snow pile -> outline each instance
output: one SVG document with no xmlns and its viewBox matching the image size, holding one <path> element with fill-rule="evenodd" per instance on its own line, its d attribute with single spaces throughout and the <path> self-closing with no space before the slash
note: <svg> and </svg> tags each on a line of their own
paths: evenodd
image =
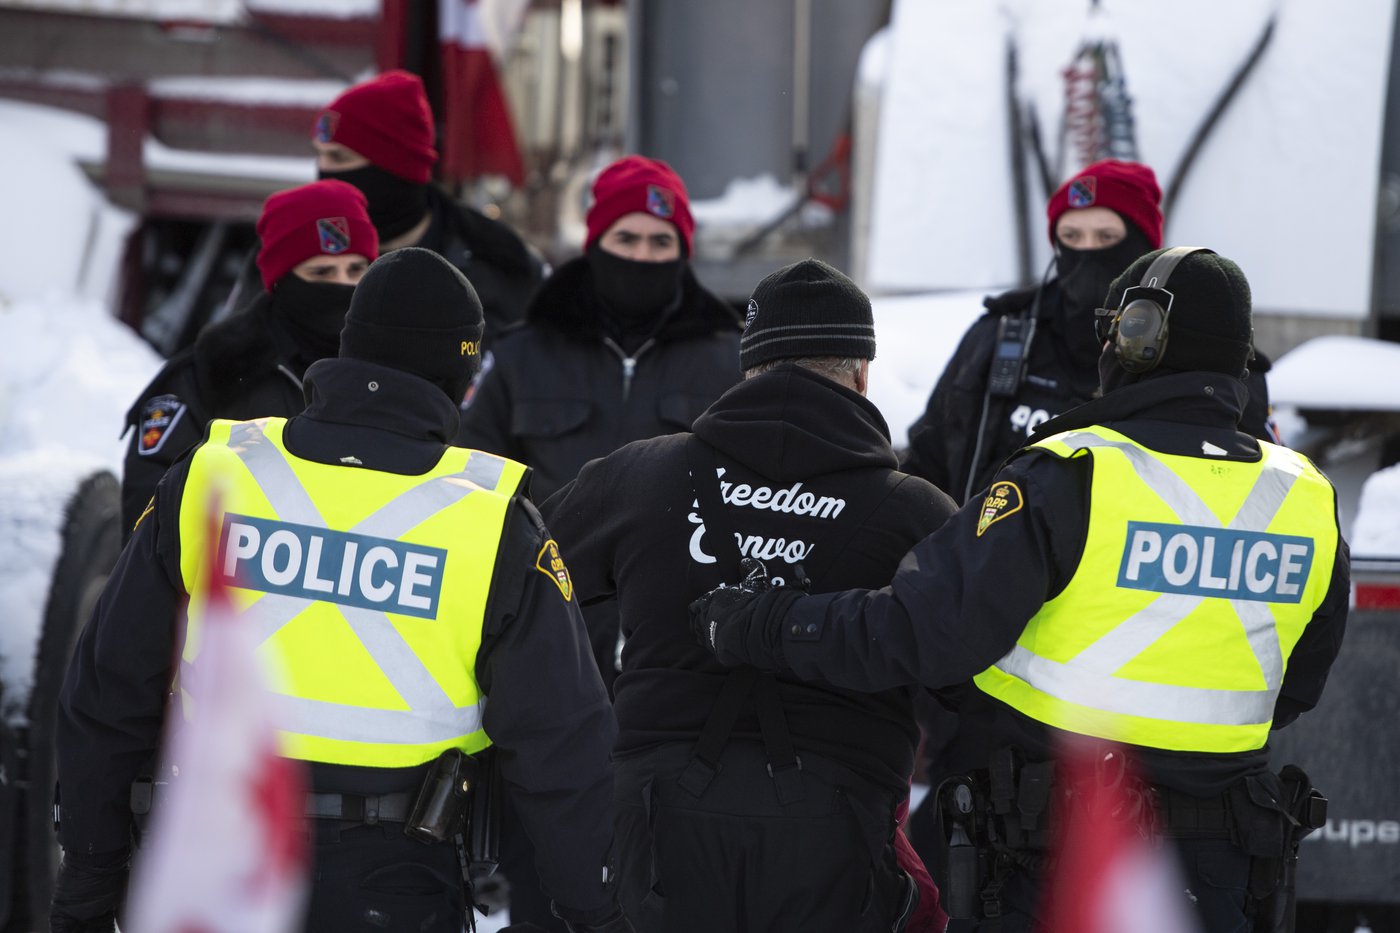
<svg viewBox="0 0 1400 933">
<path fill-rule="evenodd" d="M 5 717 L 15 719 L 24 710 L 32 680 L 33 654 L 42 622 L 52 574 L 60 553 L 63 512 L 70 496 L 88 475 L 105 469 L 120 477 L 123 446 L 119 438 L 125 411 L 161 364 L 158 355 L 94 301 L 29 301 L 0 308 L 0 345 L 7 348 L 7 364 L 0 372 L 0 556 L 0 604 L 5 622 L 4 638 L 0 638 L 0 682 L 5 683 Z"/>
<path fill-rule="evenodd" d="M 104 299 L 113 293 L 122 248 L 133 221 L 129 215 L 108 205 L 76 166 L 76 158 L 100 158 L 105 134 L 97 121 L 28 105 L 0 103 L 0 138 L 8 170 L 0 179 L 0 197 L 9 217 L 24 219 L 0 226 L 0 336 L 7 360 L 0 370 L 0 619 L 0 682 L 4 682 L 7 719 L 23 712 L 31 683 L 33 654 L 59 549 L 64 506 L 78 485 L 94 471 L 106 469 L 119 476 L 123 447 L 118 437 L 127 407 L 159 367 L 159 356 L 107 312 Z"/>
<path fill-rule="evenodd" d="M 1349 411 L 1400 411 L 1400 345 L 1367 338 L 1343 336 L 1328 336 L 1306 342 L 1280 358 L 1267 376 L 1271 400 L 1278 405 L 1293 405 L 1303 409 L 1329 409 Z"/>
<path fill-rule="evenodd" d="M 1352 553 L 1359 557 L 1400 558 L 1400 465 L 1396 465 L 1372 474 L 1363 486 L 1357 516 L 1352 528 L 1350 541 Z"/>
<path fill-rule="evenodd" d="M 870 368 L 869 397 L 883 414 L 890 428 L 893 444 L 897 450 L 907 445 L 907 430 L 925 409 L 931 391 L 968 327 L 982 314 L 983 291 L 965 291 L 907 297 L 886 297 L 873 299 L 877 355 Z"/>
</svg>

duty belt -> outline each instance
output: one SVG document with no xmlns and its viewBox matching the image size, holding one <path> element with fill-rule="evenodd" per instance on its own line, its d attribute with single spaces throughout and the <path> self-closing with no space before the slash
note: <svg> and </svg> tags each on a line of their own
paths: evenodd
<svg viewBox="0 0 1400 933">
<path fill-rule="evenodd" d="M 406 822 L 413 802 L 413 795 L 405 792 L 367 796 L 335 793 L 307 793 L 305 801 L 304 815 L 308 818 L 342 820 L 373 825 L 380 822 Z"/>
</svg>

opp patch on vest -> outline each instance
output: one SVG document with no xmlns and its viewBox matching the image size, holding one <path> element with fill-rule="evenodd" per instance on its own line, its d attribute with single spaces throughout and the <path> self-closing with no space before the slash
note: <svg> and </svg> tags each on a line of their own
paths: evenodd
<svg viewBox="0 0 1400 933">
<path fill-rule="evenodd" d="M 1306 588 L 1313 561 L 1315 547 L 1313 538 L 1187 525 L 1129 521 L 1117 583 L 1119 587 L 1174 594 L 1277 603 L 1300 603 Z"/>
<path fill-rule="evenodd" d="M 229 586 L 430 619 L 436 618 L 447 550 L 383 538 L 226 512 L 220 534 L 217 567 L 222 578 Z"/>
</svg>

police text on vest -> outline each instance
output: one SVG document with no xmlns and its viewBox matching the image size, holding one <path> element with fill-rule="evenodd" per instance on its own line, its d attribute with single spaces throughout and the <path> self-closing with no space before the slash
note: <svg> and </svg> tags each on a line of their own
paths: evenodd
<svg viewBox="0 0 1400 933">
<path fill-rule="evenodd" d="M 219 543 L 218 568 L 227 585 L 254 590 L 426 618 L 436 618 L 447 551 L 443 549 L 316 527 L 228 513 L 225 517 Z"/>
<path fill-rule="evenodd" d="M 1312 538 L 1188 525 L 1129 522 L 1117 586 L 1166 593 L 1281 603 L 1300 603 L 1307 583 L 1313 559 L 1314 543 Z"/>
</svg>

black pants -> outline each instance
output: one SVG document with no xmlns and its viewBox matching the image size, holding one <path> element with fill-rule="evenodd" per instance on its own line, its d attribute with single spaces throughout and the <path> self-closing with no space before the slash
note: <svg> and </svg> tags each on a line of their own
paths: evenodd
<svg viewBox="0 0 1400 933">
<path fill-rule="evenodd" d="M 460 933 L 464 923 L 465 898 L 455 849 L 448 845 L 427 846 L 403 835 L 401 823 L 352 826 L 330 821 L 315 821 L 314 878 L 306 924 L 307 933 L 338 933 L 342 931 L 420 931 L 424 933 Z"/>
<path fill-rule="evenodd" d="M 897 866 L 891 843 L 895 800 L 870 789 L 840 785 L 816 776 L 810 767 L 801 773 L 803 800 L 781 804 L 760 744 L 731 741 L 723 754 L 721 770 L 698 799 L 676 782 L 690 757 L 689 745 L 675 744 L 615 761 L 620 901 L 639 932 L 787 931 L 856 933 L 899 930 L 912 888 Z"/>
</svg>

